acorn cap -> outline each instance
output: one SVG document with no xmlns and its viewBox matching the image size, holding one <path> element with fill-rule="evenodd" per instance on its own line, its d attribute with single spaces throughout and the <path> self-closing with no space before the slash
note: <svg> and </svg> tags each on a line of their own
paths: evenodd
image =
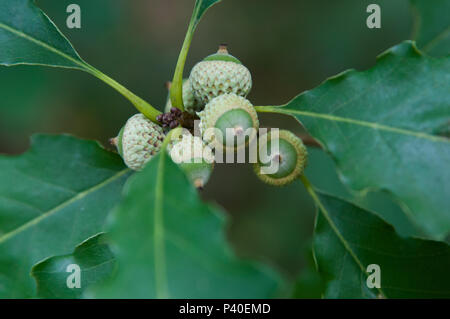
<svg viewBox="0 0 450 319">
<path fill-rule="evenodd" d="M 236 58 L 229 54 L 226 47 L 221 47 L 218 52 L 205 58 L 204 60 L 196 64 L 192 70 L 189 78 L 195 98 L 202 103 L 206 104 L 214 98 L 224 94 L 234 93 L 240 96 L 246 97 L 250 91 L 252 86 L 252 79 L 250 71 Z"/>
<path fill-rule="evenodd" d="M 198 113 L 200 119 L 200 123 L 199 127 L 202 134 L 207 142 L 212 142 L 215 147 L 223 146 L 228 150 L 233 150 L 247 145 L 251 140 L 255 138 L 259 127 L 259 122 L 257 113 L 252 104 L 246 99 L 235 94 L 225 94 L 214 99 L 207 104 L 203 112 Z M 207 129 L 217 129 L 221 133 L 222 139 L 216 134 L 212 136 L 207 136 L 212 132 L 208 132 Z M 233 143 L 227 143 L 231 138 Z M 245 140 L 238 138 L 245 136 Z M 233 145 L 229 148 L 228 144 Z"/>
<path fill-rule="evenodd" d="M 122 129 L 121 129 L 117 138 L 117 148 L 119 153 L 128 167 L 134 170 L 141 170 L 148 161 L 159 152 L 160 149 L 165 136 L 161 127 L 151 121 L 142 114 L 136 114 L 130 118 Z"/>
<path fill-rule="evenodd" d="M 254 166 L 255 172 L 262 181 L 268 184 L 276 186 L 283 186 L 291 183 L 303 173 L 307 162 L 307 151 L 301 139 L 299 138 L 291 132 L 286 130 L 280 130 L 279 133 L 278 150 L 275 154 L 271 154 L 272 141 L 276 134 L 267 133 L 259 138 L 259 142 L 262 143 L 267 135 L 267 151 L 270 161 L 262 164 L 258 151 L 258 161 Z M 279 164 L 277 171 L 269 174 L 262 173 L 262 168 L 271 166 L 275 161 Z"/>
</svg>

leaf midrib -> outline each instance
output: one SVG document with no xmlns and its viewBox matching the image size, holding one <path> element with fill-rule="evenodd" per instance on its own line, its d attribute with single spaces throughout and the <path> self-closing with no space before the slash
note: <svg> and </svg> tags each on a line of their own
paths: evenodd
<svg viewBox="0 0 450 319">
<path fill-rule="evenodd" d="M 368 275 L 362 263 L 352 249 L 347 241 L 341 233 L 332 219 L 327 210 L 323 205 L 321 201 L 313 187 L 304 175 L 300 177 L 302 181 L 308 192 L 311 196 L 318 208 L 317 214 L 322 212 L 325 218 L 335 234 L 341 242 L 347 252 L 348 252 L 360 269 L 362 274 L 367 277 Z M 382 296 L 386 296 L 381 288 L 376 288 Z"/>
<path fill-rule="evenodd" d="M 450 26 L 449 26 L 440 32 L 425 45 L 424 45 L 423 49 L 425 52 L 429 52 L 432 49 L 438 44 L 441 39 L 445 39 L 450 33 Z"/>
<path fill-rule="evenodd" d="M 342 117 L 334 115 L 307 111 L 303 111 L 288 109 L 283 106 L 263 106 L 261 107 L 255 107 L 257 111 L 264 112 L 269 112 L 292 115 L 294 114 L 297 115 L 322 119 L 337 122 L 341 122 L 370 128 L 379 131 L 383 131 L 415 137 L 429 140 L 433 142 L 449 143 L 450 141 L 448 138 L 433 135 L 421 132 L 389 126 L 382 124 L 349 118 Z"/>
<path fill-rule="evenodd" d="M 68 60 L 84 69 L 89 69 L 86 63 L 80 59 L 81 60 L 78 60 L 64 53 L 52 46 L 25 33 L 5 24 L 0 22 L 0 28 L 2 28 L 16 35 L 36 44 Z M 63 36 L 59 31 L 60 30 L 57 31 Z"/>
<path fill-rule="evenodd" d="M 154 254 L 155 276 L 155 283 L 156 297 L 160 299 L 170 298 L 169 297 L 166 273 L 166 265 L 165 254 L 164 239 L 163 210 L 164 188 L 165 158 L 166 152 L 163 146 L 162 152 L 161 150 L 158 165 L 158 169 L 156 178 L 153 223 Z"/>
<path fill-rule="evenodd" d="M 113 182 L 124 175 L 129 172 L 129 169 L 125 169 L 120 171 L 102 182 L 87 189 L 70 198 L 62 203 L 51 209 L 47 211 L 17 228 L 5 234 L 0 237 L 0 245 L 11 238 L 25 230 L 37 224 L 43 220 L 53 215 L 58 212 L 62 209 L 70 205 L 75 202 L 84 198 L 90 194 Z"/>
</svg>

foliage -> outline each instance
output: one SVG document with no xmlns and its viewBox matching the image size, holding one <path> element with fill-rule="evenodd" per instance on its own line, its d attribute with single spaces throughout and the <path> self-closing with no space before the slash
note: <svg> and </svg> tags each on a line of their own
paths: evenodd
<svg viewBox="0 0 450 319">
<path fill-rule="evenodd" d="M 91 286 L 108 278 L 113 272 L 116 259 L 109 246 L 108 241 L 104 234 L 98 234 L 88 239 L 76 247 L 73 253 L 67 255 L 51 257 L 35 265 L 32 269 L 31 273 L 37 284 L 37 296 L 40 298 L 69 298 L 67 299 L 79 298 L 82 296 L 86 288 Z M 77 265 L 83 270 L 80 274 L 80 288 L 74 289 L 67 289 L 67 280 L 73 279 L 69 277 L 68 270 L 71 265 Z"/>
<path fill-rule="evenodd" d="M 95 142 L 79 140 L 69 136 L 46 136 L 41 135 L 33 137 L 31 149 L 26 153 L 18 157 L 0 157 L 0 164 L 0 283 L 0 297 L 8 298 L 34 297 L 35 287 L 32 279 L 29 275 L 32 265 L 48 257 L 70 253 L 77 244 L 102 231 L 109 211 L 119 202 L 121 190 L 129 172 L 118 156 L 103 149 Z"/>
</svg>

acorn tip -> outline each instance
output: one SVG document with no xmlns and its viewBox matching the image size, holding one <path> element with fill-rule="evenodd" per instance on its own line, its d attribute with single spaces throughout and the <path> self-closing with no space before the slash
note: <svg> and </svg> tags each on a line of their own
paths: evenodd
<svg viewBox="0 0 450 319">
<path fill-rule="evenodd" d="M 229 54 L 228 49 L 228 45 L 224 43 L 223 43 L 219 45 L 219 48 L 217 53 L 222 54 Z"/>
</svg>

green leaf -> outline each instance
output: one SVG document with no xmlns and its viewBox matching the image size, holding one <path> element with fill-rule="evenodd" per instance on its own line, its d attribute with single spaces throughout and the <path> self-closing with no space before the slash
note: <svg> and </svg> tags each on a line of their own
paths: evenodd
<svg viewBox="0 0 450 319">
<path fill-rule="evenodd" d="M 287 104 L 279 107 L 256 107 L 261 112 L 277 112 L 291 115 L 298 119 L 332 156 L 336 163 L 340 176 L 344 183 L 352 189 L 363 192 L 371 190 L 384 190 L 393 194 L 405 204 L 405 209 L 415 223 L 433 238 L 443 239 L 450 229 L 450 215 L 447 210 L 450 205 L 449 190 L 450 171 L 447 166 L 450 161 L 450 139 L 438 135 L 448 124 L 450 114 L 450 58 L 437 59 L 424 56 L 417 50 L 413 43 L 405 42 L 382 54 L 374 67 L 364 72 L 348 71 L 331 78 L 315 89 L 303 93 Z"/>
<path fill-rule="evenodd" d="M 72 254 L 49 258 L 39 263 L 32 268 L 32 275 L 36 281 L 37 289 L 37 296 L 40 298 L 62 298 L 71 299 L 80 298 L 85 289 L 107 278 L 112 274 L 115 264 L 115 258 L 110 249 L 103 233 L 92 237 L 82 243 L 76 247 Z M 74 272 L 67 267 L 71 265 L 76 265 L 80 267 L 80 288 L 69 288 L 67 284 L 68 277 Z"/>
<path fill-rule="evenodd" d="M 376 212 L 382 218 L 394 227 L 397 233 L 402 236 L 411 236 L 426 237 L 426 235 L 411 221 L 409 217 L 393 199 L 392 196 L 383 192 L 370 192 L 362 194 L 349 192 L 347 188 L 341 182 L 336 171 L 336 166 L 331 157 L 324 151 L 318 148 L 308 148 L 308 165 L 305 174 L 317 190 L 318 189 L 324 192 L 349 201 L 367 210 Z"/>
<path fill-rule="evenodd" d="M 221 0 L 196 0 L 193 12 L 188 29 L 177 63 L 176 69 L 174 75 L 170 92 L 170 96 L 172 105 L 182 110 L 184 109 L 183 101 L 182 96 L 183 76 L 185 64 L 187 57 L 188 52 L 192 41 L 195 30 L 198 24 L 206 11 Z"/>
<path fill-rule="evenodd" d="M 194 13 L 191 21 L 193 21 L 194 27 L 195 28 L 198 24 L 206 11 L 211 7 L 217 3 L 221 2 L 223 0 L 196 0 L 196 1 L 194 9 Z"/>
<path fill-rule="evenodd" d="M 70 43 L 48 17 L 30 0 L 0 0 L 0 48 L 0 65 L 4 65 L 8 66 L 22 64 L 30 64 L 45 65 L 57 67 L 73 68 L 87 71 L 87 65 L 81 58 Z"/>
<path fill-rule="evenodd" d="M 120 157 L 101 148 L 96 142 L 80 140 L 69 136 L 51 136 L 40 135 L 32 137 L 31 150 L 20 156 L 0 156 L 0 298 L 22 298 L 34 296 L 35 288 L 30 272 L 32 265 L 48 257 L 70 253 L 77 244 L 103 230 L 104 222 L 110 210 L 119 200 L 122 187 L 128 175 L 129 170 L 125 168 Z"/>
<path fill-rule="evenodd" d="M 261 298 L 274 296 L 277 284 L 269 271 L 260 269 L 235 257 L 226 242 L 222 212 L 216 208 L 202 203 L 196 191 L 184 174 L 165 152 L 161 152 L 146 167 L 143 171 L 137 174 L 127 183 L 123 201 L 112 215 L 108 235 L 111 241 L 111 246 L 118 263 L 118 270 L 113 279 L 87 294 L 88 297 L 107 298 Z"/>
<path fill-rule="evenodd" d="M 0 65 L 11 66 L 23 64 L 32 65 L 41 65 L 77 69 L 88 72 L 106 83 L 115 89 L 130 101 L 139 111 L 153 121 L 161 113 L 145 101 L 114 80 L 93 67 L 84 61 L 75 50 L 69 41 L 60 31 L 52 21 L 47 17 L 43 11 L 36 6 L 33 0 L 0 0 Z"/>
<path fill-rule="evenodd" d="M 321 193 L 315 193 L 306 181 L 307 187 L 316 203 L 319 211 L 316 221 L 314 243 L 314 253 L 319 271 L 326 283 L 325 298 L 373 298 L 377 297 L 398 298 L 450 298 L 450 278 L 447 273 L 450 268 L 450 247 L 447 243 L 411 238 L 402 238 L 394 231 L 393 227 L 385 222 L 375 214 L 339 198 Z M 374 264 L 380 266 L 380 288 L 368 288 L 366 281 L 369 275 L 367 266 Z"/>
<path fill-rule="evenodd" d="M 415 13 L 415 34 L 414 39 L 416 39 L 418 46 L 424 51 L 432 55 L 439 55 L 441 56 L 450 54 L 450 21 L 449 17 L 450 7 L 450 1 L 446 0 L 411 0 L 411 5 Z"/>
</svg>

